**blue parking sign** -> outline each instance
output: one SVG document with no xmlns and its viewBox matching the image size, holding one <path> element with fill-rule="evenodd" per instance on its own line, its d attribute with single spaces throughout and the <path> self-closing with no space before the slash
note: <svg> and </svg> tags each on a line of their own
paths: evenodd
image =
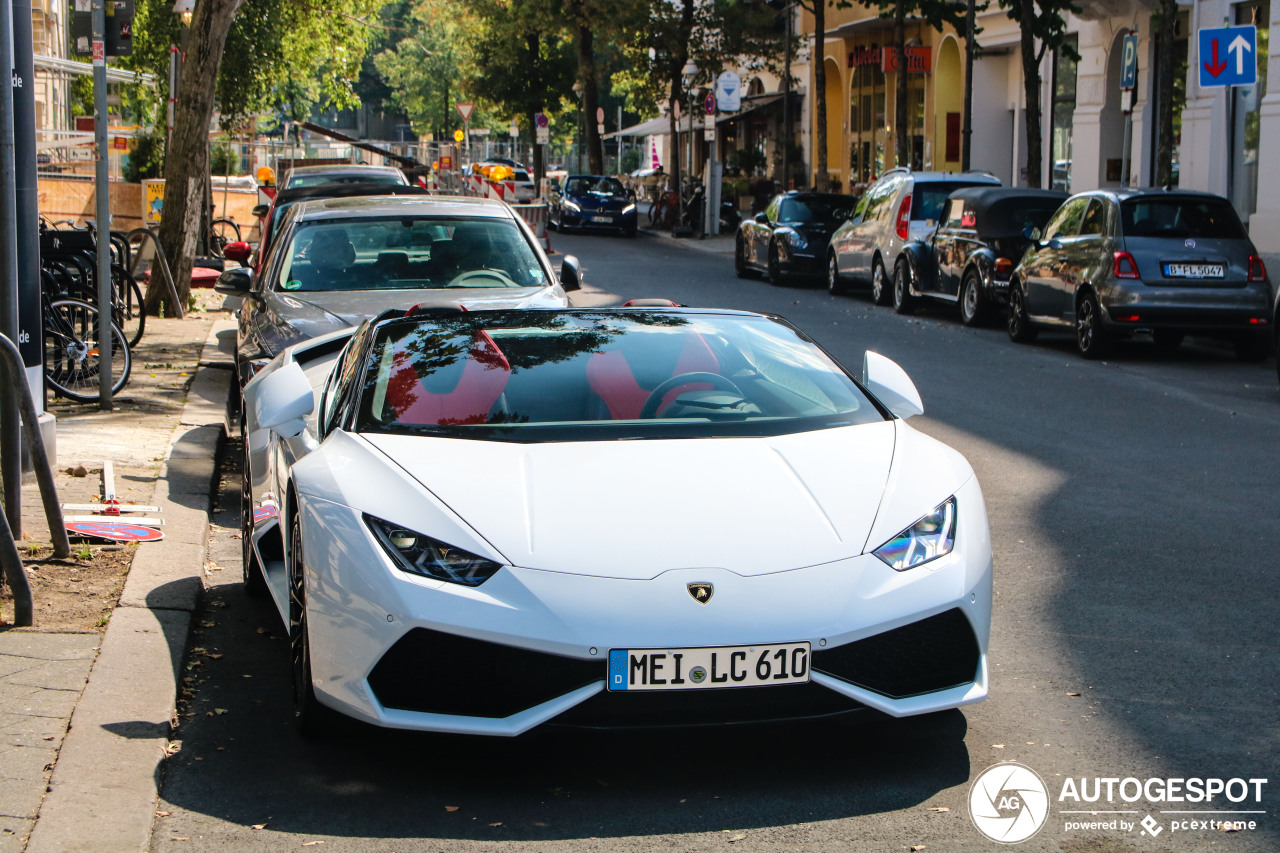
<svg viewBox="0 0 1280 853">
<path fill-rule="evenodd" d="M 1139 37 L 1137 33 L 1132 33 L 1124 37 L 1122 45 L 1122 58 L 1121 89 L 1126 92 L 1135 88 L 1138 64 L 1138 57 Z"/>
<path fill-rule="evenodd" d="M 1199 83 L 1200 87 L 1244 86 L 1255 85 L 1257 81 L 1257 36 L 1255 26 L 1220 27 L 1198 30 L 1198 47 Z"/>
</svg>

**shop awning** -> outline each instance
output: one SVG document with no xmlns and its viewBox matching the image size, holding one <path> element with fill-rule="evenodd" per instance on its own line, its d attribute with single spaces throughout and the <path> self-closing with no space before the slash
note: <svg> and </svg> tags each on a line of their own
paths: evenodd
<svg viewBox="0 0 1280 853">
<path fill-rule="evenodd" d="M 667 135 L 671 132 L 669 118 L 664 115 L 612 133 L 606 134 L 602 137 L 608 139 L 619 137 L 640 137 L 652 135 Z M 742 109 L 731 113 L 722 113 L 717 116 L 717 124 L 721 124 L 741 118 L 747 114 L 779 102 L 784 97 L 781 92 L 742 98 Z M 689 117 L 685 116 L 680 119 L 678 129 L 680 133 L 687 133 L 689 129 Z M 793 102 L 801 98 L 800 93 L 792 91 Z M 703 115 L 699 106 L 699 120 Z"/>
</svg>

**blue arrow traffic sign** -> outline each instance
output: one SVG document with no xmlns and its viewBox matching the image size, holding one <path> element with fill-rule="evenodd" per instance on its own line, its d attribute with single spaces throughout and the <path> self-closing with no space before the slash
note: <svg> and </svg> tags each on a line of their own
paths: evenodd
<svg viewBox="0 0 1280 853">
<path fill-rule="evenodd" d="M 1198 49 L 1199 83 L 1200 87 L 1244 86 L 1257 85 L 1257 36 L 1255 26 L 1222 27 L 1198 30 Z"/>
</svg>

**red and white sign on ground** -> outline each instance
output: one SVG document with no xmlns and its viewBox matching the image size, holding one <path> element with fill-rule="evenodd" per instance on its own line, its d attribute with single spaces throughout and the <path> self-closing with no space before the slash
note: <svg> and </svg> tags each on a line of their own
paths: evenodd
<svg viewBox="0 0 1280 853">
<path fill-rule="evenodd" d="M 457 103 L 456 107 L 462 118 L 464 123 L 468 123 L 474 110 L 474 103 Z"/>
<path fill-rule="evenodd" d="M 114 541 L 133 542 L 157 541 L 164 538 L 164 534 L 158 530 L 145 526 L 116 521 L 105 521 L 99 522 L 67 522 L 65 526 L 69 535 Z"/>
</svg>

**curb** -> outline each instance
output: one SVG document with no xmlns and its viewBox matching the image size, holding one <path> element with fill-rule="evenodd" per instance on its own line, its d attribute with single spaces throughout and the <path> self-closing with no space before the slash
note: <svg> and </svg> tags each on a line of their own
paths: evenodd
<svg viewBox="0 0 1280 853">
<path fill-rule="evenodd" d="M 179 426 L 174 429 L 152 502 L 160 507 L 166 522 L 164 540 L 139 547 L 64 740 L 26 849 L 32 853 L 148 850 L 158 799 L 159 777 L 175 713 L 178 685 L 193 616 L 201 597 L 209 527 L 208 515 L 232 374 L 223 360 L 202 358 L 191 385 Z M 217 347 L 217 333 L 227 326 L 215 321 L 204 352 Z"/>
</svg>

